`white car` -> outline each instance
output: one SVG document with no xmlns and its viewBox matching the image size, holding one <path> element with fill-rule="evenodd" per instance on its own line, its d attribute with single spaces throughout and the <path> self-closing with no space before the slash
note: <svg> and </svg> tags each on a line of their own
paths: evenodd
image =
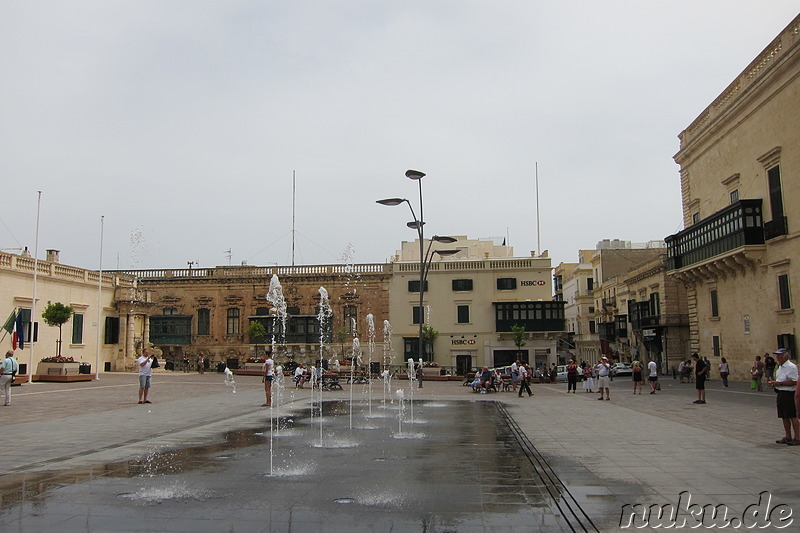
<svg viewBox="0 0 800 533">
<path fill-rule="evenodd" d="M 615 363 L 611 369 L 611 375 L 615 377 L 632 376 L 633 371 L 631 365 L 627 363 Z"/>
</svg>

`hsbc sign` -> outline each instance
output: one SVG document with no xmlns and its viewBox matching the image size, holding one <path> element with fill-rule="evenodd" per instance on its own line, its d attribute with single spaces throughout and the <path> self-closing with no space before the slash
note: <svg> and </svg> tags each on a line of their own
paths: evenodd
<svg viewBox="0 0 800 533">
<path fill-rule="evenodd" d="M 524 280 L 520 281 L 520 286 L 542 286 L 546 285 L 546 281 L 538 280 Z"/>
</svg>

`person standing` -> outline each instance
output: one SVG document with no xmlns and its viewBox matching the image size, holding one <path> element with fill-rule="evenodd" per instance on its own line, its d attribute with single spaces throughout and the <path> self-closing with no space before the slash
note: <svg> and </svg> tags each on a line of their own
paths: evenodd
<svg viewBox="0 0 800 533">
<path fill-rule="evenodd" d="M 728 383 L 729 367 L 725 357 L 722 357 L 720 362 L 719 367 L 720 376 L 722 380 L 724 388 L 728 388 Z"/>
<path fill-rule="evenodd" d="M 550 382 L 553 383 L 557 383 L 557 378 L 558 372 L 555 363 L 553 363 L 549 373 Z"/>
<path fill-rule="evenodd" d="M 199 374 L 203 375 L 205 370 L 205 362 L 203 354 L 199 354 L 197 359 L 198 365 L 198 370 Z"/>
<path fill-rule="evenodd" d="M 4 406 L 11 406 L 11 385 L 15 376 L 19 369 L 18 363 L 14 357 L 14 353 L 13 350 L 8 350 L 5 354 L 0 371 L 0 394 L 4 399 Z"/>
<path fill-rule="evenodd" d="M 695 372 L 695 382 L 697 393 L 697 399 L 692 403 L 699 404 L 705 404 L 705 386 L 704 386 L 708 370 L 708 367 L 703 359 L 701 359 L 697 353 L 692 353 L 692 359 L 694 360 Z"/>
<path fill-rule="evenodd" d="M 266 400 L 262 407 L 270 407 L 272 398 L 271 392 L 272 384 L 274 377 L 275 366 L 271 354 L 269 354 L 264 362 L 263 371 L 263 376 L 262 380 L 264 384 Z"/>
<path fill-rule="evenodd" d="M 184 352 L 183 357 L 183 370 L 184 374 L 189 372 L 189 367 L 190 363 L 189 354 Z"/>
<path fill-rule="evenodd" d="M 297 388 L 304 388 L 304 384 L 306 381 L 306 371 L 304 367 L 303 363 L 299 363 L 294 372 L 294 377 Z"/>
<path fill-rule="evenodd" d="M 529 374 L 530 370 L 526 365 L 522 364 L 518 366 L 519 378 L 519 390 L 518 397 L 522 397 L 522 393 L 526 390 L 529 397 L 533 394 L 528 383 Z"/>
<path fill-rule="evenodd" d="M 151 368 L 153 357 L 146 348 L 144 349 L 141 356 L 137 359 L 139 383 L 140 385 L 138 399 L 138 404 L 152 403 L 148 398 L 149 390 L 151 386 L 152 369 Z"/>
<path fill-rule="evenodd" d="M 510 367 L 510 373 L 512 381 L 512 391 L 516 391 L 519 380 L 520 373 L 519 371 L 519 367 L 521 364 L 521 360 L 515 360 Z"/>
<path fill-rule="evenodd" d="M 770 354 L 766 353 L 764 355 L 765 373 L 767 381 L 772 380 L 775 375 L 775 371 L 777 364 L 774 358 Z"/>
<path fill-rule="evenodd" d="M 752 379 L 756 382 L 756 390 L 759 392 L 763 391 L 762 378 L 764 374 L 764 370 L 765 366 L 760 356 L 755 356 L 754 364 L 751 369 L 751 375 Z"/>
<path fill-rule="evenodd" d="M 800 424 L 798 420 L 795 398 L 798 378 L 798 368 L 790 359 L 788 351 L 783 347 L 774 352 L 778 365 L 774 380 L 768 380 L 767 384 L 773 387 L 777 394 L 776 400 L 778 417 L 782 420 L 785 433 L 784 437 L 775 442 L 779 444 L 800 445 Z M 795 434 L 792 439 L 792 430 Z"/>
<path fill-rule="evenodd" d="M 639 361 L 637 360 L 632 362 L 632 378 L 634 386 L 633 389 L 633 395 L 637 394 L 638 389 L 638 394 L 641 394 L 642 384 L 643 380 L 642 371 L 642 367 Z"/>
<path fill-rule="evenodd" d="M 610 365 L 607 357 L 604 356 L 596 367 L 598 375 L 598 387 L 600 394 L 598 400 L 604 400 L 604 390 L 605 392 L 605 400 L 610 400 Z"/>
<path fill-rule="evenodd" d="M 568 392 L 576 393 L 577 379 L 578 375 L 578 371 L 577 366 L 574 360 L 570 358 L 567 368 L 567 372 Z"/>
<path fill-rule="evenodd" d="M 648 371 L 648 383 L 651 390 L 650 394 L 656 394 L 656 385 L 658 378 L 658 374 L 657 365 L 652 357 L 648 357 L 648 363 L 647 367 Z"/>
<path fill-rule="evenodd" d="M 583 369 L 583 374 L 584 378 L 583 387 L 586 393 L 592 393 L 594 388 L 593 369 L 590 364 L 586 364 Z"/>
</svg>

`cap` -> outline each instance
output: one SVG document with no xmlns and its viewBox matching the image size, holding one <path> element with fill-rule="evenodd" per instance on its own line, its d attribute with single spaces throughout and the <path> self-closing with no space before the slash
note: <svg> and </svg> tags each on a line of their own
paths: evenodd
<svg viewBox="0 0 800 533">
<path fill-rule="evenodd" d="M 608 358 L 604 356 L 604 357 L 601 358 L 601 360 L 606 360 L 607 362 Z"/>
<path fill-rule="evenodd" d="M 785 354 L 789 352 L 784 348 L 780 348 L 773 352 L 773 354 Z"/>
</svg>

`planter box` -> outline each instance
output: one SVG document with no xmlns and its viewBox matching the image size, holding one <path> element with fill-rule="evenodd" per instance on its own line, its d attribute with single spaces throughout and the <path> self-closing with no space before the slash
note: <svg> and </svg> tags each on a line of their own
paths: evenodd
<svg viewBox="0 0 800 533">
<path fill-rule="evenodd" d="M 264 363 L 244 363 L 242 370 L 253 371 L 263 371 L 264 365 Z"/>
<path fill-rule="evenodd" d="M 74 375 L 79 373 L 80 364 L 79 362 L 57 363 L 49 363 L 39 362 L 37 368 L 36 374 L 41 375 Z"/>
</svg>

